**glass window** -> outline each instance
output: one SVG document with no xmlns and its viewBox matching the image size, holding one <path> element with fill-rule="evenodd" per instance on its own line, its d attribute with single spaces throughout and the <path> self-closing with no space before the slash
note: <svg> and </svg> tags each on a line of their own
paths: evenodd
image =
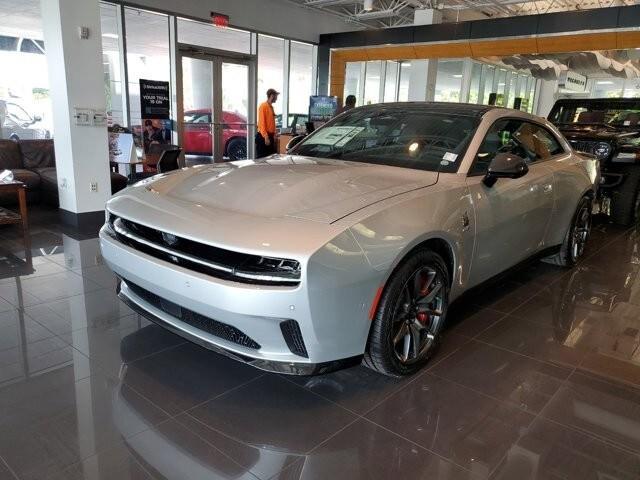
<svg viewBox="0 0 640 480">
<path fill-rule="evenodd" d="M 484 87 L 482 93 L 482 98 L 479 103 L 485 104 L 489 104 L 490 97 L 492 92 L 494 91 L 493 88 L 495 72 L 495 67 L 490 65 L 482 65 L 482 78 Z"/>
<path fill-rule="evenodd" d="M 455 102 L 459 102 L 462 84 L 463 70 L 463 61 L 459 60 L 439 60 L 437 63 L 437 74 L 434 101 Z"/>
<path fill-rule="evenodd" d="M 126 7 L 125 12 L 129 98 L 131 126 L 138 146 L 142 146 L 142 127 L 139 79 L 162 81 L 170 81 L 169 30 L 168 17 L 165 15 Z"/>
<path fill-rule="evenodd" d="M 505 90 L 507 78 L 507 71 L 503 69 L 498 69 L 494 78 L 494 90 L 492 90 L 496 93 L 496 97 L 495 106 L 505 106 Z"/>
<path fill-rule="evenodd" d="M 380 99 L 381 66 L 381 61 L 369 61 L 366 65 L 365 81 L 364 100 L 364 105 L 379 103 Z"/>
<path fill-rule="evenodd" d="M 398 90 L 398 101 L 408 101 L 409 84 L 410 78 L 410 73 L 411 65 L 410 61 L 403 61 L 400 65 L 399 85 Z"/>
<path fill-rule="evenodd" d="M 399 62 L 393 61 L 386 61 L 386 68 L 384 90 L 384 102 L 392 102 L 396 101 L 397 93 L 398 82 L 399 68 Z"/>
<path fill-rule="evenodd" d="M 292 41 L 290 45 L 290 69 L 289 92 L 289 120 L 286 126 L 291 127 L 291 122 L 294 114 L 305 115 L 308 113 L 309 105 L 309 98 L 315 91 L 313 73 L 313 45 L 302 43 Z"/>
<path fill-rule="evenodd" d="M 469 98 L 468 102 L 474 104 L 479 103 L 480 85 L 480 81 L 482 69 L 481 65 L 475 62 L 472 62 L 471 78 L 470 83 Z"/>
<path fill-rule="evenodd" d="M 520 156 L 530 163 L 541 160 L 546 160 L 552 156 L 565 152 L 554 136 L 543 127 L 532 123 L 519 120 L 506 119 L 497 121 L 490 129 L 478 150 L 475 161 L 469 173 L 471 175 L 485 174 L 493 158 L 499 153 L 508 153 Z"/>
<path fill-rule="evenodd" d="M 226 28 L 218 27 L 209 23 L 194 21 L 182 18 L 178 18 L 177 22 L 178 26 L 178 41 L 181 43 L 200 46 L 249 54 L 251 45 L 250 38 L 250 32 L 231 28 Z"/>
<path fill-rule="evenodd" d="M 637 78 L 633 79 L 629 79 L 625 80 L 624 85 L 624 90 L 623 97 L 628 98 L 635 98 L 640 97 L 640 79 Z"/>
<path fill-rule="evenodd" d="M 100 3 L 100 13 L 102 37 L 103 61 L 105 87 L 106 105 L 108 121 L 109 126 L 116 125 L 123 126 L 127 126 L 127 121 L 124 117 L 123 100 L 124 89 L 123 88 L 121 74 L 120 50 L 119 45 L 120 33 L 118 13 L 118 6 L 111 4 Z"/>
<path fill-rule="evenodd" d="M 614 98 L 621 97 L 623 92 L 624 80 L 620 78 L 610 78 L 606 79 L 596 79 L 593 84 L 591 98 Z"/>
<path fill-rule="evenodd" d="M 505 93 L 504 92 L 505 98 L 503 106 L 509 108 L 513 108 L 513 103 L 517 93 L 517 89 L 518 75 L 516 72 L 507 72 L 506 80 Z"/>
<path fill-rule="evenodd" d="M 361 74 L 362 66 L 362 62 L 348 62 L 346 65 L 345 78 L 345 82 L 343 100 L 349 95 L 354 95 L 356 99 L 360 98 L 361 87 L 362 83 Z"/>
<path fill-rule="evenodd" d="M 393 105 L 383 108 L 353 110 L 346 112 L 315 132 L 300 143 L 293 152 L 296 154 L 316 157 L 342 159 L 351 161 L 425 170 L 455 172 L 477 127 L 479 119 L 471 116 L 437 112 L 427 107 L 413 107 L 409 109 L 402 106 Z"/>
<path fill-rule="evenodd" d="M 266 100 L 266 93 L 269 88 L 273 88 L 281 92 L 283 87 L 284 79 L 284 39 L 277 38 L 264 35 L 259 35 L 258 42 L 258 76 L 257 95 L 258 105 Z M 282 113 L 282 96 L 273 106 L 275 114 L 281 117 Z"/>
<path fill-rule="evenodd" d="M 51 137 L 53 128 L 51 101 L 49 87 L 47 62 L 45 56 L 39 2 L 23 0 L 4 7 L 0 16 L 0 111 L 7 111 L 0 122 L 0 139 L 41 139 Z M 29 10 L 29 15 L 22 12 L 25 8 Z"/>
</svg>

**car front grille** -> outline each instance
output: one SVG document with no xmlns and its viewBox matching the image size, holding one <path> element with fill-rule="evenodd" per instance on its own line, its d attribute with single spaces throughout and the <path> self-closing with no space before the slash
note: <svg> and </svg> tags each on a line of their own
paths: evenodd
<svg viewBox="0 0 640 480">
<path fill-rule="evenodd" d="M 114 215 L 110 213 L 108 218 L 109 234 L 126 245 L 151 256 L 185 268 L 219 278 L 236 282 L 263 285 L 295 286 L 300 283 L 301 274 L 299 262 L 295 260 L 257 256 L 211 246 L 155 229 Z"/>
<path fill-rule="evenodd" d="M 137 296 L 158 309 L 187 324 L 212 335 L 244 347 L 256 350 L 260 349 L 261 345 L 237 328 L 202 315 L 180 306 L 161 297 L 125 279 L 124 281 L 129 289 Z"/>
<path fill-rule="evenodd" d="M 570 140 L 570 144 L 572 145 L 573 149 L 579 152 L 587 153 L 591 154 L 595 154 L 595 148 L 597 144 L 602 142 L 591 141 L 577 140 Z"/>
</svg>

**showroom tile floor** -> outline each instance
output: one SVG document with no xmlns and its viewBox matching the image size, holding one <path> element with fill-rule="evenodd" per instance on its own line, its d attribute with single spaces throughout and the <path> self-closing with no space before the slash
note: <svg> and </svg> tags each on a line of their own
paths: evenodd
<svg viewBox="0 0 640 480">
<path fill-rule="evenodd" d="M 55 224 L 55 212 L 34 210 L 32 217 L 33 271 L 19 266 L 21 244 L 17 229 L 0 229 L 0 402 L 0 479 L 42 479 L 388 479 L 392 478 L 483 479 L 640 479 L 640 228 L 626 230 L 598 222 L 589 247 L 589 256 L 578 269 L 563 270 L 536 261 L 464 298 L 452 307 L 441 349 L 421 374 L 402 380 L 384 378 L 360 366 L 320 377 L 288 377 L 264 373 L 188 343 L 137 316 L 115 297 L 115 278 L 103 264 L 94 232 L 77 233 Z"/>
</svg>

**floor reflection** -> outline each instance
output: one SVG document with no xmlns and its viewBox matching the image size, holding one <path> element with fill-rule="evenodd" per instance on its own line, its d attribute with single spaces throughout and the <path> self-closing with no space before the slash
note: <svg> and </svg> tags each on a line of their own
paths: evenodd
<svg viewBox="0 0 640 480">
<path fill-rule="evenodd" d="M 195 346 L 134 314 L 114 295 L 115 279 L 103 263 L 95 233 L 69 231 L 59 226 L 48 211 L 34 214 L 30 265 L 17 231 L 0 229 L 0 430 L 0 478 L 77 478 L 352 479 L 425 478 L 452 479 L 640 479 L 640 229 L 622 230 L 603 222 L 597 223 L 586 260 L 578 268 L 564 270 L 536 261 L 468 295 L 452 308 L 441 348 L 424 373 L 407 379 L 388 379 L 359 366 L 320 377 L 289 377 L 267 374 Z"/>
</svg>

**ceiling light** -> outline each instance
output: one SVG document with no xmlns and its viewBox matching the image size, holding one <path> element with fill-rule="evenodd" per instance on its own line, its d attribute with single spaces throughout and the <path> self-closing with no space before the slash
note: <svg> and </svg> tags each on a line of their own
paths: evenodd
<svg viewBox="0 0 640 480">
<path fill-rule="evenodd" d="M 609 80 L 605 81 L 597 81 L 596 84 L 601 85 L 612 85 L 615 83 L 612 81 L 608 81 Z"/>
<path fill-rule="evenodd" d="M 363 10 L 366 11 L 372 11 L 373 9 L 373 0 L 364 0 L 363 3 Z"/>
<path fill-rule="evenodd" d="M 451 76 L 454 78 L 461 78 L 464 76 L 461 74 L 455 74 Z"/>
<path fill-rule="evenodd" d="M 101 37 L 106 38 L 118 39 L 120 37 L 116 34 L 110 33 L 105 33 L 101 35 L 103 36 Z"/>
</svg>

